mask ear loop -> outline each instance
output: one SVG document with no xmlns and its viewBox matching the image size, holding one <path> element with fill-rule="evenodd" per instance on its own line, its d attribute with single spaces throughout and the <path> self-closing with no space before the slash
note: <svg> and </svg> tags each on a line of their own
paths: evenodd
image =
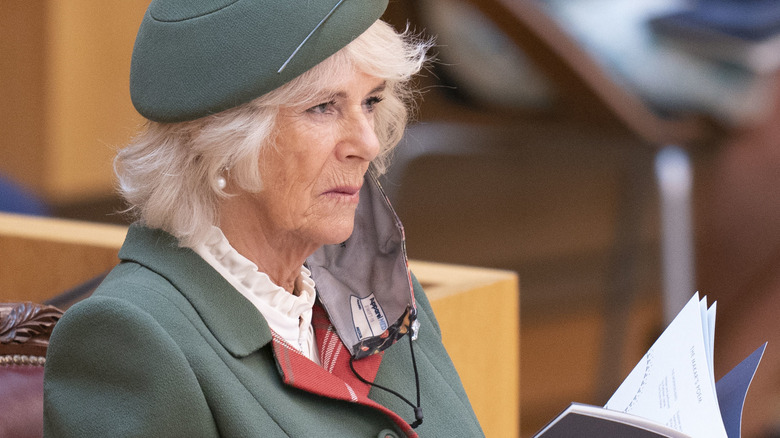
<svg viewBox="0 0 780 438">
<path fill-rule="evenodd" d="M 420 389 L 419 376 L 415 359 L 412 339 L 409 335 L 409 342 L 412 362 L 414 371 L 416 388 L 417 404 L 416 406 L 407 399 L 394 390 L 385 387 L 381 385 L 370 382 L 362 377 L 355 369 L 353 364 L 354 356 L 351 356 L 349 361 L 350 367 L 354 375 L 362 382 L 376 388 L 383 390 L 396 396 L 414 409 L 415 417 L 415 421 L 410 424 L 411 428 L 415 429 L 423 423 L 423 416 L 420 398 Z"/>
</svg>

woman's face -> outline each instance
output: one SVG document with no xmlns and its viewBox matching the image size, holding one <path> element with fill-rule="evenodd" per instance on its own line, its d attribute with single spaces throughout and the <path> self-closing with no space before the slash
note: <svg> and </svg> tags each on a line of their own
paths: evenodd
<svg viewBox="0 0 780 438">
<path fill-rule="evenodd" d="M 381 103 L 385 85 L 384 81 L 356 71 L 343 81 L 325 90 L 313 105 L 281 108 L 278 121 L 279 131 L 275 147 L 265 148 L 260 158 L 260 171 L 264 186 L 256 198 L 262 226 L 277 237 L 292 239 L 291 244 L 304 244 L 311 251 L 324 244 L 333 244 L 345 241 L 352 234 L 355 213 L 364 176 L 370 163 L 378 154 L 380 146 L 374 130 L 374 108 Z"/>
</svg>

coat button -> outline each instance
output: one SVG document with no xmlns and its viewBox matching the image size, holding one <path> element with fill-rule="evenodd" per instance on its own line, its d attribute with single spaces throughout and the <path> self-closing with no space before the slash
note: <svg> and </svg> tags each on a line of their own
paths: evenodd
<svg viewBox="0 0 780 438">
<path fill-rule="evenodd" d="M 389 429 L 385 429 L 381 431 L 380 431 L 377 437 L 380 438 L 400 438 L 398 434 L 396 432 Z"/>
</svg>

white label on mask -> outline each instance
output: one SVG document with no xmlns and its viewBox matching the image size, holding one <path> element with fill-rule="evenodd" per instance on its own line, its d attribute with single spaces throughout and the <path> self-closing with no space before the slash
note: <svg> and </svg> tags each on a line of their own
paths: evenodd
<svg viewBox="0 0 780 438">
<path fill-rule="evenodd" d="M 385 331 L 388 327 L 387 320 L 384 311 L 375 298 L 374 294 L 372 294 L 362 299 L 356 296 L 351 296 L 350 300 L 353 322 L 357 336 L 359 340 L 378 335 Z"/>
</svg>

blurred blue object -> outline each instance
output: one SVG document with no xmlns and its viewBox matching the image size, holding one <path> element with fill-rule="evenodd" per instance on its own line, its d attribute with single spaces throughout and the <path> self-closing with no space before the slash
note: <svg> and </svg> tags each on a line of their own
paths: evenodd
<svg viewBox="0 0 780 438">
<path fill-rule="evenodd" d="M 691 53 L 717 61 L 732 64 L 758 74 L 771 75 L 780 68 L 780 3 L 776 0 L 701 0 L 695 4 L 654 17 L 649 20 L 649 26 L 662 42 L 686 50 Z"/>
<path fill-rule="evenodd" d="M 7 177 L 0 175 L 0 211 L 23 214 L 44 216 L 49 214 L 49 209 L 45 203 L 29 190 L 16 183 Z"/>
<path fill-rule="evenodd" d="M 726 31 L 742 38 L 758 40 L 773 36 L 780 32 L 780 3 L 776 0 L 700 0 L 691 7 L 685 8 L 677 14 L 687 15 L 694 21 Z"/>
</svg>

